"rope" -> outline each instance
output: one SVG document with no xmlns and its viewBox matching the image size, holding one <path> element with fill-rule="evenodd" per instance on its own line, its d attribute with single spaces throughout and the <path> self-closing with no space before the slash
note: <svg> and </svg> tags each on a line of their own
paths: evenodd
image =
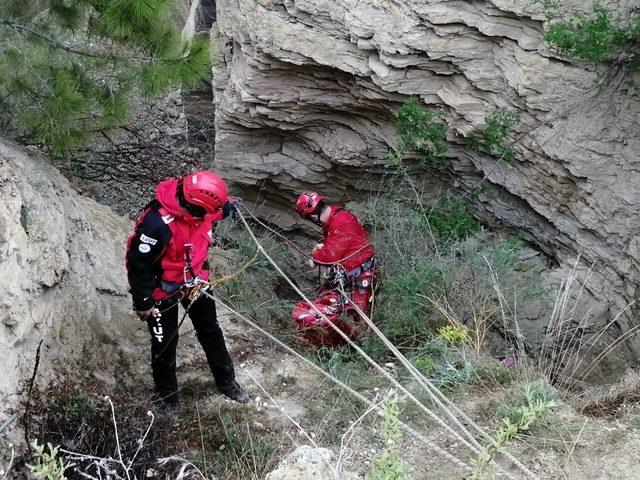
<svg viewBox="0 0 640 480">
<path fill-rule="evenodd" d="M 248 268 L 261 254 L 258 248 L 253 257 L 243 264 L 241 267 L 231 274 L 220 277 L 210 282 L 197 279 L 196 283 L 195 292 L 191 292 L 189 290 L 180 289 L 169 297 L 169 299 L 178 293 L 182 293 L 190 299 L 190 301 L 186 308 L 184 313 L 174 333 L 169 339 L 161 351 L 155 357 L 152 361 L 152 365 L 156 363 L 161 356 L 167 349 L 171 343 L 178 335 L 180 329 L 186 318 L 191 307 L 200 296 L 205 293 L 205 289 L 209 288 L 213 288 L 234 279 Z M 157 313 L 163 313 L 178 306 L 178 300 L 173 304 Z"/>
<path fill-rule="evenodd" d="M 434 420 L 468 448 L 476 454 L 480 453 L 477 447 L 471 444 L 419 401 L 409 392 L 394 378 L 374 361 L 357 345 L 343 332 L 330 321 L 326 317 L 300 290 L 286 275 L 265 250 L 256 237 L 242 214 L 238 212 L 241 220 L 252 238 L 258 249 L 279 273 L 289 284 L 304 300 L 311 308 L 321 318 L 370 364 L 404 393 L 420 408 Z M 531 472 L 514 457 L 507 452 L 503 452 L 506 457 L 512 462 L 531 479 L 538 478 Z M 474 444 L 479 445 L 471 433 L 456 419 L 456 423 L 462 427 L 465 434 L 472 440 Z M 428 391 L 436 401 L 438 399 L 429 388 Z M 509 478 L 514 478 L 507 472 L 505 472 Z"/>
<path fill-rule="evenodd" d="M 309 258 L 309 254 L 281 233 L 274 229 L 269 226 L 263 222 L 254 214 L 242 203 L 239 205 L 241 205 L 249 216 L 258 224 L 268 231 L 269 231 L 279 237 L 296 250 L 300 253 L 306 258 Z"/>
<path fill-rule="evenodd" d="M 210 287 L 214 288 L 222 284 L 232 280 L 237 277 L 246 270 L 260 257 L 261 253 L 258 248 L 251 259 L 246 262 L 238 269 L 234 272 L 228 275 L 220 277 L 214 280 L 209 282 Z"/>
<path fill-rule="evenodd" d="M 386 337 L 373 322 L 351 299 L 347 297 L 347 301 L 352 305 L 360 317 L 364 320 L 367 325 L 382 341 L 405 367 L 418 383 L 431 393 L 435 402 L 458 426 L 466 431 L 466 429 L 459 419 L 450 411 L 452 410 L 458 413 L 464 421 L 470 424 L 479 434 L 496 447 L 499 447 L 495 439 L 488 434 L 452 402 L 429 380 L 412 364 L 406 358 Z M 512 455 L 505 451 L 498 450 L 510 461 L 530 478 L 535 480 L 537 477 Z M 346 296 L 344 289 L 341 289 L 342 293 Z M 506 471 L 508 478 L 512 478 Z"/>
<path fill-rule="evenodd" d="M 369 407 L 373 408 L 377 411 L 381 411 L 381 408 L 363 395 L 344 383 L 316 364 L 281 341 L 245 316 L 235 310 L 230 306 L 212 294 L 205 292 L 203 294 L 215 301 L 239 319 L 266 337 L 271 341 L 293 356 L 306 364 L 335 384 Z M 473 470 L 469 465 L 450 453 L 443 449 L 423 435 L 402 421 L 398 421 L 398 424 L 411 435 L 420 440 L 424 445 L 451 461 L 451 462 L 467 472 L 473 472 Z"/>
<path fill-rule="evenodd" d="M 243 215 L 239 212 L 240 219 L 242 220 L 247 230 L 260 251 L 279 273 L 296 292 L 311 308 L 322 319 L 355 350 L 373 367 L 382 375 L 401 391 L 417 406 L 422 410 L 434 421 L 447 431 L 455 438 L 472 451 L 476 455 L 481 454 L 481 449 L 471 444 L 461 435 L 448 425 L 433 412 L 423 404 L 391 375 L 381 367 L 343 332 L 331 322 L 327 318 L 288 277 L 264 249 L 249 226 Z"/>
<path fill-rule="evenodd" d="M 300 253 L 307 259 L 314 259 L 309 254 L 293 242 L 287 238 L 281 233 L 270 227 L 257 218 L 244 204 L 241 204 L 244 209 L 251 218 L 257 223 L 267 230 L 273 233 L 284 240 L 288 244 L 290 245 Z M 339 264 L 351 258 L 362 251 L 367 248 L 372 247 L 372 243 L 369 242 L 348 255 L 340 259 L 333 262 L 321 262 L 314 260 L 315 263 L 320 266 L 331 266 Z M 241 215 L 241 214 L 238 210 L 238 214 Z"/>
</svg>

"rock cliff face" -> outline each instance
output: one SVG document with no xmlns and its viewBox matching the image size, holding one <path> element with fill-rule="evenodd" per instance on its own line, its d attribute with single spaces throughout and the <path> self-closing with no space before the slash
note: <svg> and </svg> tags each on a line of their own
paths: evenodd
<svg viewBox="0 0 640 480">
<path fill-rule="evenodd" d="M 36 154 L 31 156 L 0 139 L 0 286 L 0 349 L 2 353 L 0 384 L 0 405 L 21 391 L 21 382 L 29 378 L 33 368 L 37 344 L 43 339 L 38 379 L 48 382 L 63 380 L 65 372 L 73 370 L 81 375 L 89 372 L 103 379 L 112 379 L 119 360 L 129 362 L 134 358 L 146 358 L 145 332 L 131 313 L 124 266 L 124 246 L 131 224 L 105 207 L 77 194 L 59 172 Z"/>
<path fill-rule="evenodd" d="M 633 85 L 640 77 L 619 68 L 598 67 L 556 57 L 543 40 L 545 13 L 533 0 L 442 1 L 434 0 L 218 0 L 219 62 L 215 72 L 217 145 L 215 167 L 246 188 L 248 197 L 258 191 L 281 209 L 280 224 L 288 227 L 295 221 L 289 210 L 295 193 L 311 187 L 343 201 L 376 184 L 368 181 L 385 164 L 390 146 L 394 144 L 393 110 L 409 96 L 419 96 L 426 106 L 441 109 L 450 128 L 451 182 L 461 191 L 472 191 L 484 179 L 475 196 L 478 217 L 512 226 L 563 265 L 570 265 L 580 253 L 584 272 L 594 263 L 587 289 L 600 301 L 606 301 L 614 315 L 635 298 L 640 278 L 640 175 L 640 99 Z M 521 123 L 515 127 L 517 160 L 508 164 L 465 148 L 465 136 L 483 127 L 486 117 L 499 108 L 521 111 Z M 621 1 L 611 5 L 623 13 L 632 8 L 634 1 Z M 591 7 L 575 1 L 566 10 Z M 623 331 L 629 328 L 630 317 L 619 321 Z"/>
</svg>

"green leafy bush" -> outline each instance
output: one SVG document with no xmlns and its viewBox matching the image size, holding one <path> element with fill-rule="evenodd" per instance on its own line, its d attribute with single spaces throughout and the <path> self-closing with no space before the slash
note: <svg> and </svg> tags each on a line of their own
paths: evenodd
<svg viewBox="0 0 640 480">
<path fill-rule="evenodd" d="M 52 445 L 51 443 L 43 444 L 39 444 L 36 440 L 31 443 L 34 453 L 35 463 L 26 465 L 29 469 L 37 478 L 45 480 L 67 480 L 66 471 L 75 465 L 58 456 L 60 447 Z"/>
<path fill-rule="evenodd" d="M 514 388 L 506 392 L 503 399 L 495 408 L 498 417 L 508 419 L 512 422 L 516 423 L 521 415 L 521 409 L 532 404 L 555 404 L 559 396 L 558 392 L 545 380 L 538 380 L 515 386 Z"/>
<path fill-rule="evenodd" d="M 471 462 L 475 468 L 470 480 L 487 480 L 495 477 L 496 470 L 493 460 L 495 456 L 504 450 L 508 442 L 520 433 L 529 431 L 540 419 L 557 405 L 553 390 L 545 383 L 525 385 L 523 390 L 519 392 L 516 402 L 510 405 L 508 415 L 502 418 L 502 424 L 493 435 L 495 442 L 485 446 L 480 454 Z"/>
<path fill-rule="evenodd" d="M 72 392 L 68 394 L 53 394 L 47 400 L 45 405 L 48 411 L 55 411 L 59 421 L 67 425 L 72 425 L 81 424 L 85 419 L 99 415 L 103 415 L 107 413 L 107 409 L 105 405 L 96 403 L 93 399 L 89 398 L 85 392 Z"/>
<path fill-rule="evenodd" d="M 569 20 L 559 20 L 553 23 L 546 35 L 546 40 L 563 55 L 594 62 L 603 63 L 618 61 L 628 64 L 634 68 L 640 67 L 640 12 L 636 11 L 626 19 L 621 17 L 602 5 L 597 3 L 593 8 L 593 14 L 588 16 L 580 12 L 575 12 Z"/>
<path fill-rule="evenodd" d="M 469 203 L 460 197 L 449 196 L 440 198 L 436 205 L 430 210 L 424 219 L 429 225 L 434 232 L 437 240 L 444 243 L 463 240 L 476 232 L 480 231 L 482 227 L 481 223 L 469 212 Z"/>
<path fill-rule="evenodd" d="M 486 126 L 480 133 L 469 136 L 468 143 L 473 149 L 501 158 L 508 162 L 512 161 L 516 158 L 514 149 L 511 145 L 509 133 L 509 129 L 520 122 L 520 115 L 516 112 L 510 112 L 503 109 L 499 109 L 485 119 Z"/>
<path fill-rule="evenodd" d="M 436 336 L 439 328 L 448 323 L 433 303 L 446 298 L 452 314 L 468 323 L 482 309 L 495 316 L 498 312 L 494 288 L 494 276 L 498 278 L 499 287 L 508 292 L 509 301 L 524 301 L 528 295 L 538 296 L 541 292 L 532 288 L 530 275 L 516 272 L 514 268 L 519 253 L 525 245 L 514 237 L 499 238 L 487 232 L 480 232 L 478 222 L 468 219 L 461 223 L 474 228 L 457 229 L 461 218 L 473 218 L 457 209 L 450 214 L 440 209 L 439 204 L 460 203 L 455 200 L 438 201 L 431 211 L 424 214 L 409 201 L 376 198 L 372 200 L 370 213 L 365 217 L 372 219 L 373 240 L 384 268 L 384 279 L 376 299 L 375 320 L 390 340 L 402 350 L 413 352 L 422 348 Z M 374 340 L 367 341 L 366 346 L 375 354 L 384 355 L 386 349 Z M 435 245 L 431 239 L 430 231 L 434 233 Z M 426 221 L 425 215 L 433 221 Z"/>
<path fill-rule="evenodd" d="M 182 39 L 180 25 L 177 21 L 179 4 L 176 0 L 29 0 L 21 2 L 0 2 L 0 111 L 3 115 L 0 124 L 5 131 L 42 145 L 53 155 L 59 156 L 85 145 L 92 139 L 101 138 L 116 128 L 124 126 L 140 101 L 139 96 L 156 96 L 174 87 L 199 85 L 210 75 L 211 51 L 209 38 Z"/>
<path fill-rule="evenodd" d="M 448 150 L 446 139 L 447 129 L 438 112 L 425 108 L 417 99 L 413 98 L 402 105 L 396 112 L 396 118 L 395 130 L 400 142 L 400 150 L 399 157 L 402 157 L 402 152 L 407 149 L 421 152 L 424 161 L 430 161 L 437 160 L 442 161 Z"/>
</svg>

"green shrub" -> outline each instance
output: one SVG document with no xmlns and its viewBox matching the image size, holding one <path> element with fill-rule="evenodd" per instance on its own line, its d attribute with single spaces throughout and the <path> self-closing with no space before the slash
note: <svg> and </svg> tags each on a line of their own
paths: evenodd
<svg viewBox="0 0 640 480">
<path fill-rule="evenodd" d="M 45 480 L 67 480 L 65 473 L 68 469 L 72 468 L 75 464 L 66 461 L 58 456 L 60 447 L 52 445 L 51 443 L 43 444 L 39 444 L 36 440 L 31 443 L 34 453 L 35 463 L 26 465 L 30 471 L 34 473 L 37 478 Z"/>
<path fill-rule="evenodd" d="M 463 240 L 482 228 L 481 223 L 469 213 L 468 204 L 464 199 L 457 197 L 450 196 L 448 197 L 442 197 L 437 203 L 435 207 L 430 210 L 426 217 L 418 217 L 424 219 L 435 233 L 436 239 L 442 242 L 446 242 Z"/>
<path fill-rule="evenodd" d="M 438 329 L 438 335 L 442 338 L 448 342 L 453 345 L 463 345 L 469 342 L 470 340 L 469 334 L 466 328 L 448 324 L 443 326 Z"/>
<path fill-rule="evenodd" d="M 593 7 L 593 14 L 588 16 L 580 12 L 575 12 L 569 20 L 559 20 L 553 23 L 546 35 L 546 40 L 563 55 L 594 62 L 605 63 L 616 61 L 621 61 L 636 69 L 640 64 L 640 12 L 633 12 L 628 19 L 624 19 L 599 3 Z"/>
<path fill-rule="evenodd" d="M 497 406 L 495 410 L 498 417 L 508 419 L 512 422 L 517 422 L 521 414 L 521 409 L 531 404 L 555 404 L 559 397 L 558 393 L 546 380 L 539 380 L 515 386 L 507 392 Z"/>
<path fill-rule="evenodd" d="M 482 480 L 494 478 L 496 470 L 493 460 L 496 455 L 504 450 L 507 443 L 520 433 L 527 432 L 545 415 L 557 405 L 553 390 L 545 383 L 524 385 L 524 389 L 520 391 L 514 402 L 508 406 L 508 410 L 502 420 L 502 424 L 493 435 L 495 442 L 484 447 L 481 453 L 471 462 L 475 468 L 470 480 Z"/>
<path fill-rule="evenodd" d="M 463 202 L 455 198 L 442 198 L 431 208 L 427 206 L 422 210 L 411 201 L 404 200 L 401 193 L 391 198 L 380 196 L 372 198 L 365 214 L 383 269 L 383 280 L 375 301 L 374 320 L 391 342 L 409 357 L 423 363 L 423 374 L 432 375 L 438 363 L 444 366 L 437 371 L 442 377 L 442 383 L 452 385 L 455 378 L 467 378 L 474 372 L 465 366 L 465 361 L 456 350 L 443 355 L 441 350 L 451 350 L 450 346 L 435 343 L 440 328 L 453 323 L 435 306 L 435 302 L 463 324 L 478 345 L 473 345 L 474 350 L 481 350 L 484 327 L 501 318 L 500 306 L 495 291 L 494 280 L 505 294 L 504 306 L 508 317 L 516 314 L 515 304 L 521 305 L 529 299 L 544 293 L 537 284 L 534 271 L 518 272 L 515 268 L 519 253 L 524 247 L 523 241 L 511 236 L 502 238 L 488 232 L 481 231 L 479 223 L 465 211 Z M 368 337 L 362 340 L 363 348 L 376 359 L 383 360 L 390 358 L 390 354 L 384 345 L 375 338 Z M 476 321 L 481 323 L 479 332 L 474 331 Z M 431 238 L 431 232 L 435 238 L 435 245 Z"/>
<path fill-rule="evenodd" d="M 400 153 L 407 149 L 420 152 L 424 161 L 442 160 L 448 150 L 446 139 L 447 129 L 438 112 L 425 108 L 415 97 L 401 105 L 396 114 L 395 130 L 400 142 Z M 398 155 L 402 158 L 402 152 Z"/>
<path fill-rule="evenodd" d="M 485 119 L 486 126 L 480 133 L 469 136 L 468 143 L 471 148 L 503 159 L 508 162 L 512 161 L 516 158 L 514 150 L 510 143 L 509 129 L 520 122 L 520 114 L 516 112 L 510 112 L 503 109 L 499 109 Z"/>
<path fill-rule="evenodd" d="M 68 425 L 74 425 L 82 423 L 86 418 L 92 418 L 97 415 L 102 415 L 107 413 L 107 407 L 102 404 L 98 404 L 92 399 L 88 397 L 86 393 L 82 392 L 71 392 L 67 394 L 53 393 L 47 400 L 45 405 L 48 410 L 56 413 L 59 422 Z"/>
<path fill-rule="evenodd" d="M 410 466 L 401 458 L 398 442 L 402 437 L 403 433 L 400 427 L 398 418 L 400 414 L 399 399 L 394 390 L 388 396 L 379 414 L 380 418 L 379 436 L 385 446 L 380 455 L 374 460 L 370 471 L 365 476 L 365 480 L 401 480 L 408 479 L 411 472 Z"/>
<path fill-rule="evenodd" d="M 473 384 L 489 387 L 496 386 L 508 386 L 519 380 L 523 377 L 523 370 L 515 366 L 511 367 L 506 367 L 499 364 L 495 365 L 488 365 L 480 363 L 475 369 L 475 376 L 472 380 Z"/>
</svg>

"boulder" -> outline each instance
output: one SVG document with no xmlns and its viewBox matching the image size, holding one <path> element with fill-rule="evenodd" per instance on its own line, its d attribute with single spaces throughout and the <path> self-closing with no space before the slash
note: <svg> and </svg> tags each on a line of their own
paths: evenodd
<svg viewBox="0 0 640 480">
<path fill-rule="evenodd" d="M 357 480 L 358 476 L 352 473 L 348 473 L 341 470 L 337 470 L 334 455 L 330 450 L 323 448 L 316 448 L 308 446 L 300 446 L 288 455 L 282 460 L 277 468 L 266 476 L 265 480 Z"/>
</svg>

